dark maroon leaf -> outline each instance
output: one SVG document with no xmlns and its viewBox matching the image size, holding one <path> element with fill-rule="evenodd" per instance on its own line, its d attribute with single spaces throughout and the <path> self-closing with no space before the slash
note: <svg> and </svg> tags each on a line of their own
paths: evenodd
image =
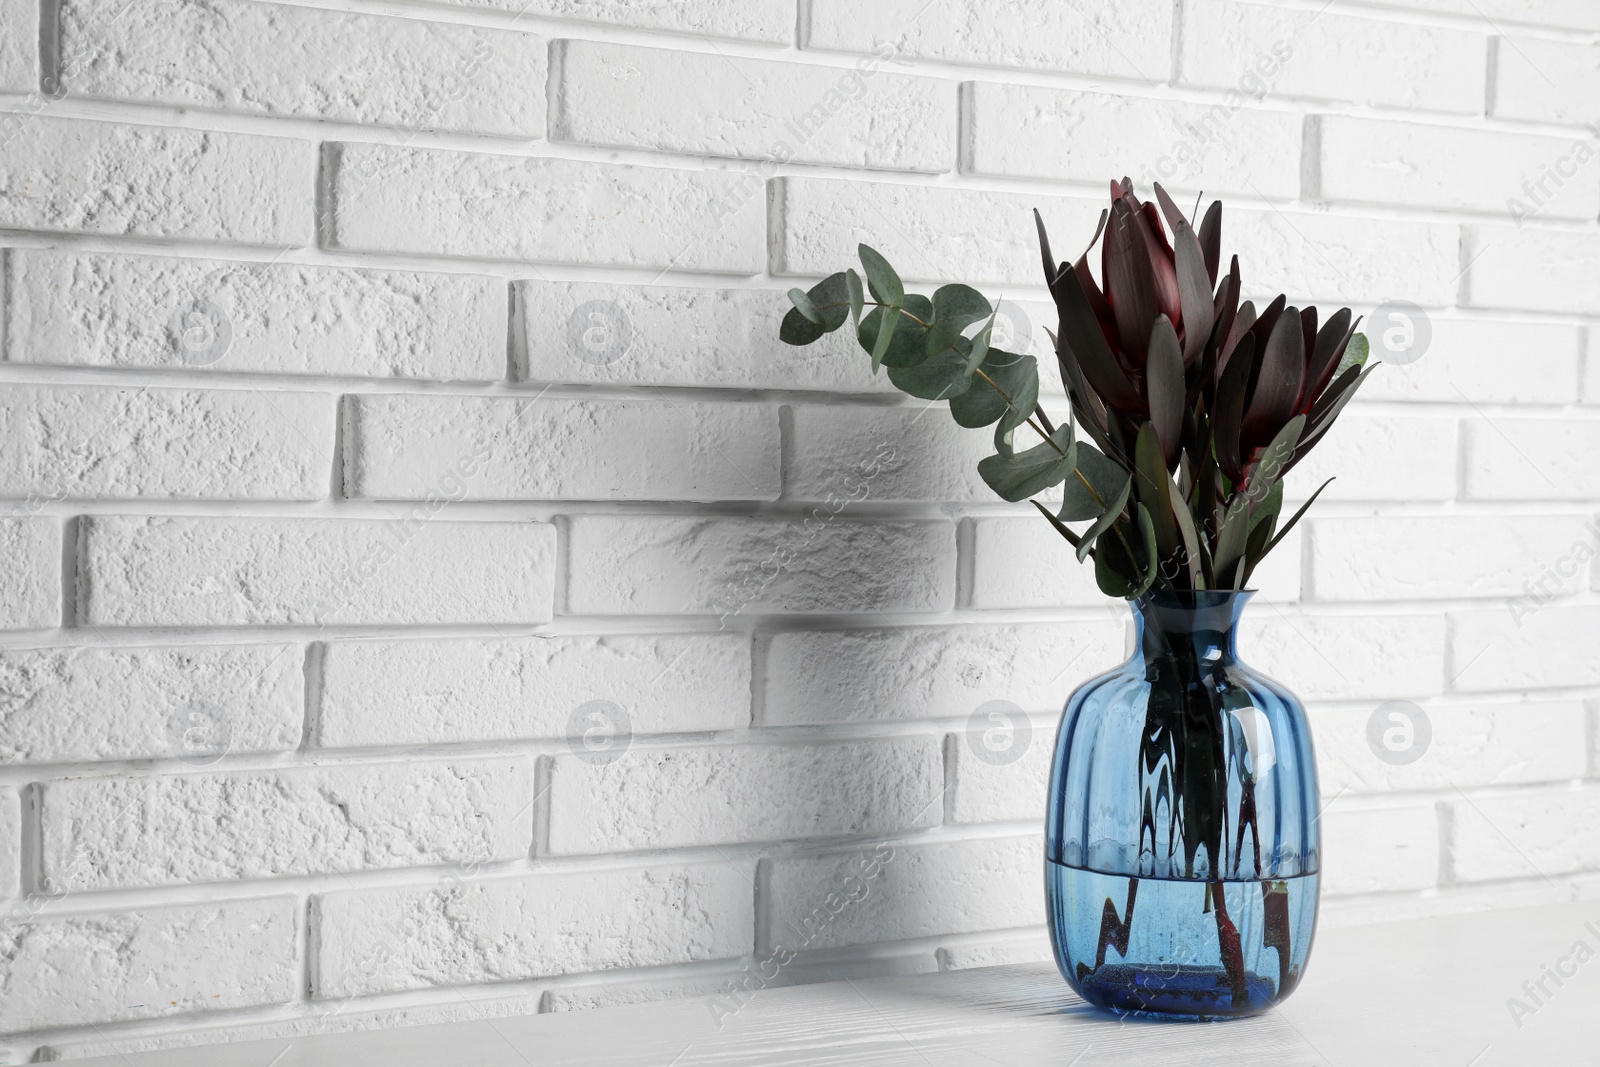
<svg viewBox="0 0 1600 1067">
<path fill-rule="evenodd" d="M 1299 409 L 1308 411 L 1323 394 L 1335 374 L 1341 358 L 1356 328 L 1350 309 L 1344 308 L 1334 314 L 1319 331 L 1308 368 L 1307 384 L 1299 403 Z"/>
<path fill-rule="evenodd" d="M 1366 377 L 1381 364 L 1374 364 L 1365 368 L 1353 366 L 1340 375 L 1313 407 L 1307 418 L 1307 428 L 1296 451 L 1295 463 L 1325 435 Z"/>
<path fill-rule="evenodd" d="M 1145 243 L 1156 284 L 1158 309 L 1172 321 L 1175 327 L 1181 329 L 1183 324 L 1181 299 L 1174 253 L 1163 230 L 1160 214 L 1155 203 L 1144 203 L 1136 217 L 1138 232 Z"/>
<path fill-rule="evenodd" d="M 1194 230 L 1158 182 L 1155 190 L 1173 232 L 1176 278 L 1182 313 L 1184 366 L 1191 367 L 1198 360 L 1210 340 L 1215 318 L 1212 289 L 1207 273 L 1203 253 Z"/>
<path fill-rule="evenodd" d="M 1062 274 L 1058 286 L 1058 309 L 1060 313 L 1060 342 L 1068 356 L 1076 361 L 1090 387 L 1106 403 L 1128 411 L 1143 412 L 1145 407 L 1142 397 L 1121 369 L 1101 330 L 1075 271 Z"/>
<path fill-rule="evenodd" d="M 1296 308 L 1286 308 L 1277 318 L 1266 344 L 1242 425 L 1242 440 L 1248 445 L 1265 443 L 1293 416 L 1305 376 L 1305 354 L 1301 320 Z"/>
<path fill-rule="evenodd" d="M 1220 262 L 1221 218 L 1222 205 L 1220 201 L 1214 201 L 1207 210 L 1199 226 L 1198 235 L 1205 259 L 1208 275 L 1214 285 L 1217 279 Z"/>
<path fill-rule="evenodd" d="M 1217 388 L 1217 408 L 1213 420 L 1213 432 L 1218 465 L 1229 480 L 1235 484 L 1242 482 L 1243 472 L 1241 431 L 1249 381 L 1253 372 L 1255 361 L 1253 335 L 1246 334 L 1233 351 L 1223 372 Z"/>
<path fill-rule="evenodd" d="M 1155 279 L 1146 244 L 1138 229 L 1136 214 L 1125 199 L 1119 199 L 1112 207 L 1103 252 L 1103 278 L 1125 354 L 1135 367 L 1142 367 L 1145 361 L 1150 327 L 1159 311 Z"/>
<path fill-rule="evenodd" d="M 1075 268 L 1076 275 L 1100 325 L 1103 334 L 1113 352 L 1119 352 L 1121 348 L 1120 333 L 1110 304 L 1096 283 L 1088 264 L 1087 255 L 1078 259 Z"/>
<path fill-rule="evenodd" d="M 1221 375 L 1225 370 L 1233 352 L 1236 351 L 1243 338 L 1248 335 L 1256 319 L 1256 313 L 1253 302 L 1247 300 L 1239 306 L 1233 322 L 1230 328 L 1227 340 L 1221 349 L 1215 373 L 1219 380 Z"/>
<path fill-rule="evenodd" d="M 1179 449 L 1185 403 L 1185 385 L 1183 357 L 1175 330 L 1166 316 L 1159 316 L 1150 337 L 1149 357 L 1146 369 L 1146 390 L 1149 402 L 1150 422 L 1156 433 L 1166 465 L 1170 468 L 1176 461 Z"/>
<path fill-rule="evenodd" d="M 1052 254 L 1048 237 L 1040 212 L 1035 208 L 1034 213 L 1041 250 L 1042 263 L 1047 285 L 1053 292 L 1055 287 L 1056 279 L 1059 272 Z"/>
<path fill-rule="evenodd" d="M 1256 349 L 1257 353 L 1264 353 L 1266 344 L 1270 338 L 1279 318 L 1283 314 L 1286 304 L 1286 298 L 1281 294 L 1268 307 L 1261 311 L 1250 328 L 1255 337 Z"/>
<path fill-rule="evenodd" d="M 1175 556 L 1182 543 L 1168 488 L 1170 483 L 1167 466 L 1162 457 L 1162 446 L 1157 439 L 1154 426 L 1147 423 L 1140 431 L 1135 444 L 1134 497 L 1150 509 L 1160 555 L 1164 559 Z"/>
</svg>

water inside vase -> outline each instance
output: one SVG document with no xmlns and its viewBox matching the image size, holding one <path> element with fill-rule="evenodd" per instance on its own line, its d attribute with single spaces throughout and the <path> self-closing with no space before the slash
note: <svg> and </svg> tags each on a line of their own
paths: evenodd
<svg viewBox="0 0 1600 1067">
<path fill-rule="evenodd" d="M 1257 1014 L 1289 994 L 1304 971 L 1315 927 L 1318 895 L 1316 874 L 1281 879 L 1213 882 L 1110 875 L 1047 861 L 1046 892 L 1057 964 L 1086 1000 L 1114 1010 L 1206 1019 Z"/>
</svg>

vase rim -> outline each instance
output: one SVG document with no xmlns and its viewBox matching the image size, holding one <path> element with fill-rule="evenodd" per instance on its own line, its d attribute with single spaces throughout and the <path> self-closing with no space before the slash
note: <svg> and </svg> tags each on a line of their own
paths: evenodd
<svg viewBox="0 0 1600 1067">
<path fill-rule="evenodd" d="M 1259 591 L 1255 589 L 1199 590 L 1152 589 L 1130 602 L 1136 610 L 1148 605 L 1164 608 L 1178 608 L 1201 609 L 1241 603 L 1252 597 Z"/>
</svg>

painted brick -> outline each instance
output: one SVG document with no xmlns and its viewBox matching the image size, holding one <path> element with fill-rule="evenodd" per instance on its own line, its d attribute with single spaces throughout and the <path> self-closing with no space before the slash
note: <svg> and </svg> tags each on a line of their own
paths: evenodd
<svg viewBox="0 0 1600 1067">
<path fill-rule="evenodd" d="M 1431 733 L 1427 748 L 1413 763 L 1397 764 L 1379 758 L 1367 741 L 1368 722 L 1376 715 L 1385 726 L 1390 724 L 1381 705 L 1313 707 L 1312 721 L 1316 740 L 1320 786 L 1324 795 L 1431 790 L 1563 781 L 1584 775 L 1584 722 L 1582 705 L 1576 701 L 1500 703 L 1490 701 L 1465 705 L 1428 705 L 1421 709 L 1428 717 Z"/>
<path fill-rule="evenodd" d="M 1034 835 L 909 845 L 867 844 L 819 855 L 771 860 L 763 863 L 770 921 L 764 943 L 819 948 L 1033 926 L 1043 912 L 1040 835 Z M 827 905 L 832 894 L 844 901 L 835 915 Z"/>
<path fill-rule="evenodd" d="M 978 461 L 993 453 L 992 430 L 963 429 L 950 418 L 945 404 L 916 403 L 900 407 L 801 404 L 789 408 L 789 446 L 785 460 L 784 487 L 786 498 L 805 502 L 846 500 L 876 502 L 919 501 L 944 502 L 989 502 L 998 499 L 977 472 Z"/>
<path fill-rule="evenodd" d="M 1460 228 L 1453 224 L 1245 209 L 1223 212 L 1224 243 L 1231 253 L 1239 256 L 1249 292 L 1266 299 L 1281 292 L 1302 305 L 1307 302 L 1378 303 L 1393 299 L 1405 299 L 1424 306 L 1447 306 L 1455 303 L 1460 269 Z"/>
<path fill-rule="evenodd" d="M 425 511 L 403 521 L 300 519 L 226 519 L 97 517 L 81 520 L 78 596 L 81 614 L 89 624 L 112 626 L 346 625 L 363 623 L 542 622 L 550 619 L 555 547 L 554 528 L 538 522 L 461 523 L 432 520 Z"/>
<path fill-rule="evenodd" d="M 1450 688 L 1465 691 L 1537 689 L 1555 687 L 1600 685 L 1600 662 L 1593 654 L 1593 635 L 1600 626 L 1600 608 L 1547 605 L 1537 595 L 1520 597 L 1506 606 L 1450 613 Z"/>
<path fill-rule="evenodd" d="M 1582 398 L 1585 403 L 1592 405 L 1600 404 L 1600 330 L 1590 328 L 1585 331 L 1588 336 L 1587 353 L 1583 362 L 1583 373 Z"/>
<path fill-rule="evenodd" d="M 1510 597 L 1522 596 L 1525 584 L 1538 578 L 1587 536 L 1584 519 L 1576 516 L 1498 515 L 1463 514 L 1446 517 L 1405 516 L 1316 519 L 1311 522 L 1310 596 L 1319 600 L 1404 600 L 1438 598 Z M 1572 594 L 1588 585 L 1584 569 L 1576 566 L 1548 586 L 1548 593 Z"/>
<path fill-rule="evenodd" d="M 313 992 L 320 997 L 348 997 L 380 992 L 739 957 L 753 951 L 753 876 L 746 865 L 720 862 L 700 865 L 565 873 L 510 879 L 472 880 L 445 887 L 396 887 L 332 893 L 314 899 L 317 986 Z"/>
<path fill-rule="evenodd" d="M 759 160 L 931 172 L 948 171 L 955 160 L 955 86 L 941 80 L 885 72 L 876 58 L 842 68 L 736 58 L 725 55 L 567 40 L 556 42 L 553 64 L 560 95 L 551 120 L 551 139 L 587 144 Z"/>
<path fill-rule="evenodd" d="M 506 287 L 501 282 L 474 276 L 114 255 L 66 250 L 5 250 L 5 359 L 11 362 L 229 372 L 494 380 L 505 376 Z"/>
<path fill-rule="evenodd" d="M 149 906 L 102 914 L 52 916 L 0 925 L 0 987 L 8 991 L 0 1003 L 0 1033 L 59 1027 L 291 1003 L 298 996 L 301 983 L 297 946 L 297 901 L 286 896 L 170 906 Z"/>
<path fill-rule="evenodd" d="M 795 21 L 792 0 L 696 0 L 691 4 L 675 0 L 436 0 L 452 8 L 485 8 L 572 21 L 636 27 L 697 37 L 719 37 L 788 44 L 793 40 Z"/>
<path fill-rule="evenodd" d="M 970 584 L 966 587 L 965 606 L 978 609 L 1095 606 L 1106 602 L 1095 581 L 1092 561 L 1077 562 L 1072 546 L 1036 513 L 1011 517 L 987 517 L 968 520 L 964 532 L 970 539 Z"/>
<path fill-rule="evenodd" d="M 762 692 L 761 724 L 780 726 L 869 721 L 967 718 L 991 700 L 1006 700 L 1028 711 L 1057 712 L 1078 682 L 1124 659 L 1126 622 L 1110 615 L 1100 622 L 891 628 L 844 631 L 786 632 L 758 638 Z"/>
<path fill-rule="evenodd" d="M 555 756 L 549 762 L 550 849 L 553 854 L 589 853 L 889 832 L 933 827 L 943 821 L 944 766 L 937 737 L 787 746 L 763 745 L 650 751 L 635 747 L 610 762 L 583 754 Z"/>
<path fill-rule="evenodd" d="M 1517 500 L 1593 499 L 1600 496 L 1600 469 L 1590 459 L 1600 447 L 1600 420 L 1583 420 L 1546 415 L 1539 417 L 1498 417 L 1466 420 L 1463 430 L 1464 446 L 1465 495 L 1472 499 Z"/>
<path fill-rule="evenodd" d="M 3 0 L 0 4 L 0 90 L 19 93 L 37 92 L 40 88 L 40 74 L 37 43 L 39 39 L 39 6 L 23 0 Z M 0 145 L 8 145 L 15 133 L 0 125 Z"/>
<path fill-rule="evenodd" d="M 1264 95 L 1318 98 L 1376 106 L 1476 114 L 1482 109 L 1485 92 L 1487 37 L 1481 32 L 1373 19 L 1309 8 L 1297 9 L 1222 0 L 1184 0 L 1180 84 L 1229 90 L 1249 99 Z"/>
<path fill-rule="evenodd" d="M 1600 12 L 1584 0 L 1470 0 L 1354 0 L 1354 2 L 1380 7 L 1450 14 L 1495 22 L 1508 22 L 1586 30 L 1600 30 Z"/>
<path fill-rule="evenodd" d="M 959 823 L 1044 820 L 1056 735 L 1055 728 L 1032 722 L 1025 728 L 1008 715 L 992 721 L 978 721 L 960 733 L 948 734 L 946 752 L 951 765 L 950 818 Z"/>
<path fill-rule="evenodd" d="M 1127 618 L 1121 605 L 1109 600 L 1098 590 L 1091 559 L 1079 564 L 1070 545 L 1037 513 L 1011 517 L 987 517 L 968 520 L 964 533 L 970 557 L 964 596 L 966 607 L 981 609 L 1019 608 L 1106 607 L 1118 621 Z M 1280 600 L 1298 599 L 1301 587 L 1301 534 L 1293 530 L 1256 571 L 1250 584 Z"/>
<path fill-rule="evenodd" d="M 1284 486 L 1288 500 L 1304 500 L 1329 478 L 1335 478 L 1318 501 L 1448 501 L 1457 495 L 1457 425 L 1455 419 L 1361 414 L 1346 411 L 1305 459 L 1295 466 Z M 1382 366 L 1373 373 L 1369 382 L 1402 373 L 1404 369 Z"/>
<path fill-rule="evenodd" d="M 1400 205 L 1435 210 L 1459 210 L 1503 213 L 1512 199 L 1525 197 L 1523 181 L 1538 175 L 1541 163 L 1551 164 L 1572 152 L 1573 141 L 1569 138 L 1325 115 L 1319 120 L 1318 191 L 1321 197 L 1337 201 Z M 1544 217 L 1589 220 L 1600 214 L 1600 181 L 1568 182 L 1546 199 L 1538 212 Z M 1459 166 L 1462 158 L 1474 160 L 1472 167 Z"/>
<path fill-rule="evenodd" d="M 5 167 L 0 168 L 0 227 L 57 232 L 223 241 L 279 247 L 303 246 L 313 235 L 314 144 L 275 137 L 37 116 L 12 141 Z"/>
<path fill-rule="evenodd" d="M 1463 246 L 1463 263 L 1467 264 L 1461 302 L 1467 306 L 1600 314 L 1600 239 L 1588 233 L 1526 227 L 1468 226 Z"/>
<path fill-rule="evenodd" d="M 531 845 L 532 767 L 525 759 L 496 759 L 351 765 L 175 776 L 87 778 L 48 783 L 41 788 L 41 884 L 52 893 L 409 867 L 464 866 L 523 858 Z"/>
<path fill-rule="evenodd" d="M 1591 778 L 1600 778 L 1600 700 L 1586 701 L 1588 748 L 1588 758 L 1587 775 Z"/>
<path fill-rule="evenodd" d="M 1432 696 L 1444 687 L 1445 624 L 1441 615 L 1321 616 L 1286 613 L 1263 605 L 1244 615 L 1238 646 L 1244 659 L 1304 699 L 1387 699 Z"/>
<path fill-rule="evenodd" d="M 1415 362 L 1404 365 L 1387 363 L 1360 387 L 1362 400 L 1410 400 L 1434 402 L 1561 404 L 1576 400 L 1581 337 L 1577 326 L 1430 316 L 1431 342 Z M 1363 327 L 1369 339 L 1386 326 L 1368 321 Z M 1509 352 L 1516 352 L 1516 359 L 1506 358 Z"/>
<path fill-rule="evenodd" d="M 527 381 L 738 388 L 893 392 L 885 374 L 872 375 L 868 355 L 844 329 L 803 348 L 779 343 L 775 326 L 791 306 L 785 294 L 775 291 L 621 285 L 593 282 L 525 281 L 516 283 L 517 377 Z"/>
<path fill-rule="evenodd" d="M 58 626 L 62 618 L 61 531 L 55 521 L 45 518 L 0 518 L 0 586 L 9 592 L 0 601 L 0 629 L 43 629 Z"/>
<path fill-rule="evenodd" d="M 1158 181 L 1168 188 L 1289 199 L 1299 196 L 1302 118 L 1294 113 L 1243 108 L 1230 101 L 1210 105 L 975 81 L 965 86 L 971 139 L 964 169 L 975 174 L 1081 181 L 1101 185 L 1113 175 L 1130 174 L 1143 189 Z"/>
<path fill-rule="evenodd" d="M 1588 125 L 1600 119 L 1600 48 L 1594 44 L 1509 36 L 1498 39 L 1496 46 L 1497 73 L 1490 113 L 1497 117 Z M 1593 185 L 1592 154 L 1574 154 L 1555 177 L 1566 179 L 1588 179 L 1587 184 Z M 1600 16 L 1591 5 L 1585 5 L 1593 29 L 1600 29 Z M 1568 148 L 1575 148 L 1581 139 L 1569 139 Z M 1557 159 L 1547 160 L 1553 166 Z"/>
<path fill-rule="evenodd" d="M 1324 812 L 1319 822 L 1323 841 L 1322 890 L 1331 896 L 1359 893 L 1392 892 L 1433 888 L 1439 879 L 1439 841 L 1438 818 L 1433 803 L 1413 803 L 1376 808 L 1347 808 L 1335 806 Z"/>
<path fill-rule="evenodd" d="M 316 500 L 325 498 L 333 462 L 334 405 L 330 397 L 311 393 L 14 385 L 5 390 L 0 406 L 0 495 L 18 498 L 68 499 L 160 497 L 194 499 Z"/>
<path fill-rule="evenodd" d="M 9 789 L 0 789 L 0 900 L 9 900 L 21 892 L 20 876 L 22 845 L 22 820 L 20 799 L 16 791 Z"/>
<path fill-rule="evenodd" d="M 95 0 L 65 0 L 60 9 L 60 50 L 74 61 L 63 65 L 63 82 L 69 95 L 265 115 L 536 138 L 544 133 L 545 44 L 528 33 L 241 0 L 133 0 L 108 17 L 111 7 Z"/>
<path fill-rule="evenodd" d="M 722 172 L 625 166 L 559 159 L 480 154 L 357 143 L 335 143 L 328 150 L 332 205 L 326 242 L 339 250 L 583 264 L 604 264 L 754 274 L 762 269 L 764 234 L 763 184 L 757 176 Z"/>
<path fill-rule="evenodd" d="M 1087 242 L 1093 234 L 1102 205 L 1096 199 L 993 192 L 937 186 L 913 186 L 790 176 L 773 180 L 775 207 L 781 226 L 773 256 L 773 272 L 823 276 L 853 264 L 858 243 L 866 242 L 881 252 L 904 278 L 922 281 L 959 281 L 973 285 L 1042 285 L 1037 232 L 1032 213 L 1037 207 L 1056 242 L 1065 247 Z"/>
<path fill-rule="evenodd" d="M 741 614 L 947 610 L 953 605 L 955 580 L 955 540 L 953 527 L 946 521 L 863 522 L 834 517 L 798 516 L 788 519 L 754 519 L 576 516 L 569 518 L 567 610 L 576 613 L 716 614 L 728 619 Z"/>
<path fill-rule="evenodd" d="M 316 743 L 326 747 L 445 743 L 484 740 L 519 740 L 570 736 L 580 709 L 591 700 L 607 700 L 625 710 L 632 734 L 655 734 L 733 729 L 748 724 L 751 674 L 749 638 L 730 633 L 693 635 L 511 638 L 494 640 L 331 642 L 324 649 Z"/>
<path fill-rule="evenodd" d="M 766 405 L 680 401 L 669 398 L 615 400 L 459 397 L 386 394 L 348 397 L 345 408 L 345 494 L 352 498 L 419 500 L 434 495 L 452 499 L 641 500 L 774 500 L 780 491 L 779 425 L 776 410 Z"/>
<path fill-rule="evenodd" d="M 1305 576 L 1304 558 L 1306 553 L 1304 532 L 1297 527 L 1284 538 L 1250 574 L 1248 587 L 1259 591 L 1262 598 L 1257 610 L 1272 610 L 1275 606 L 1293 603 L 1302 599 Z"/>
<path fill-rule="evenodd" d="M 1600 790 L 1590 788 L 1507 795 L 1451 798 L 1441 803 L 1446 811 L 1445 836 L 1451 881 L 1464 882 L 1518 878 L 1552 877 L 1600 867 Z"/>
<path fill-rule="evenodd" d="M 801 44 L 807 48 L 857 52 L 1111 76 L 1150 82 L 1164 81 L 1170 64 L 1172 8 L 1165 0 L 1134 0 L 1116 4 L 1100 2 L 1068 9 L 1044 0 L 1024 0 L 998 8 L 973 0 L 888 0 L 865 7 L 845 0 L 818 0 L 809 7 Z"/>
<path fill-rule="evenodd" d="M 1583 706 L 1589 720 L 1589 777 L 1600 777 L 1600 701 L 1586 701 Z"/>
<path fill-rule="evenodd" d="M 67 647 L 0 652 L 0 762 L 47 763 L 81 760 L 180 759 L 193 765 L 206 765 L 226 754 L 292 751 L 299 745 L 304 721 L 302 655 L 297 645 L 195 646 L 159 648 Z"/>
<path fill-rule="evenodd" d="M 940 948 L 938 953 L 941 971 L 960 970 L 1030 963 L 1045 963 L 1053 961 L 1053 952 L 1048 933 L 1042 928 L 1028 935 L 985 942 L 948 945 Z"/>
</svg>

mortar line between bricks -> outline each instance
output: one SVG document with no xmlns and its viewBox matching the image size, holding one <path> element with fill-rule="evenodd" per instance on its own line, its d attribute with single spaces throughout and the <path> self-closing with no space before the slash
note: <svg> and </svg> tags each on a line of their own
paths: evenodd
<svg viewBox="0 0 1600 1067">
<path fill-rule="evenodd" d="M 15 760 L 0 766 L 0 784 L 22 785 L 63 780 L 90 772 L 96 780 L 158 781 L 177 776 L 268 775 L 361 769 L 394 769 L 417 765 L 471 764 L 524 764 L 545 757 L 564 757 L 572 751 L 569 737 L 547 736 L 534 739 L 483 738 L 434 740 L 377 746 L 321 747 L 232 754 L 202 768 L 170 758 Z M 814 723 L 634 735 L 633 748 L 651 756 L 681 752 L 743 753 L 747 749 L 780 750 L 886 747 L 913 740 L 935 744 L 966 731 L 967 713 L 925 718 Z M 1436 711 L 1531 708 L 1573 708 L 1589 694 L 1518 702 L 1509 695 L 1450 703 L 1428 701 Z M 1546 776 L 1522 781 L 1485 780 L 1469 783 L 1474 790 L 1528 791 L 1588 781 L 1581 776 Z M 1052 733 L 1062 713 L 1054 703 L 1019 709 L 1038 733 Z M 1313 719 L 1341 710 L 1366 710 L 1385 702 L 1382 697 L 1333 705 L 1310 701 Z M 1423 785 L 1409 788 L 1361 789 L 1362 796 L 1431 795 L 1446 787 Z M 547 786 L 538 789 L 534 802 L 548 794 Z"/>
<path fill-rule="evenodd" d="M 292 643 L 319 639 L 447 640 L 491 636 L 510 638 L 666 634 L 710 635 L 718 632 L 715 614 L 562 615 L 548 623 L 507 623 L 415 624 L 379 621 L 342 624 L 189 624 L 169 626 L 101 626 L 103 647 L 134 647 L 181 642 L 207 646 Z M 1450 614 L 1494 615 L 1509 609 L 1506 596 L 1474 599 L 1460 598 L 1316 601 L 1269 598 L 1260 601 L 1297 620 L 1394 618 L 1416 620 Z M 919 629 L 992 624 L 996 626 L 1101 623 L 1105 612 L 1089 604 L 1033 607 L 958 608 L 943 612 L 894 612 L 895 625 Z M 872 622 L 875 609 L 846 613 L 745 613 L 741 616 L 762 633 L 850 631 L 881 628 Z M 51 646 L 80 630 L 60 629 L 0 631 L 0 648 L 12 650 Z M 1586 589 L 1546 606 L 1550 611 L 1590 613 L 1600 604 L 1600 591 Z M 1582 683 L 1570 683 L 1558 688 L 1582 688 Z"/>
<path fill-rule="evenodd" d="M 577 140 L 534 138 L 291 115 L 188 107 L 134 98 L 96 99 L 69 95 L 52 103 L 49 118 L 94 122 L 121 122 L 170 128 L 294 138 L 309 142 L 350 142 L 403 148 L 624 163 L 640 160 L 694 160 L 705 164 L 728 167 L 761 163 L 761 157 L 688 152 L 642 145 L 600 145 Z M 1480 113 L 1410 110 L 1307 97 L 1276 96 L 1252 102 L 1249 113 L 1393 122 L 1430 128 L 1572 140 L 1591 132 L 1582 121 L 1547 121 Z M 1072 84 L 1029 81 L 1036 75 L 1003 69 L 961 68 L 946 75 L 905 75 L 939 81 L 1063 92 L 1107 92 L 1104 78 L 1082 77 Z M 1130 82 L 1115 87 L 1123 97 L 1202 108 L 1228 104 L 1229 89 Z M 891 166 L 855 166 L 844 163 L 789 161 L 803 173 L 819 172 L 913 178 L 936 182 L 956 177 L 1008 178 L 1000 174 L 965 175 L 958 172 L 904 169 Z M 28 98 L 22 94 L 0 92 L 0 111 L 26 106 Z M 854 63 L 811 67 L 815 71 L 836 73 L 853 69 L 862 56 L 849 56 Z M 1092 187 L 1087 178 L 1058 181 Z M 1017 181 L 1040 182 L 1044 179 L 1015 177 Z"/>
<path fill-rule="evenodd" d="M 135 237 L 108 238 L 104 235 L 19 230 L 0 232 L 0 240 L 17 249 L 213 261 L 248 266 L 268 266 L 275 263 L 306 268 L 348 268 L 412 272 L 448 277 L 467 276 L 520 282 L 544 277 L 541 266 L 562 275 L 561 281 L 637 285 L 644 276 L 653 272 L 652 282 L 666 277 L 659 266 L 505 259 L 472 256 L 303 247 L 287 249 L 173 238 Z M 1432 306 L 1450 319 L 1465 321 L 1492 319 L 1584 326 L 1594 324 L 1600 313 L 1486 304 Z M 766 274 L 692 271 L 675 275 L 668 284 L 694 289 L 723 288 L 769 293 L 782 291 L 796 279 L 821 277 L 804 273 Z M 1327 212 L 1296 212 L 1303 217 L 1331 219 L 1345 217 L 1368 222 L 1396 221 L 1461 226 L 1488 222 L 1491 229 L 1510 228 L 1487 218 L 1471 219 L 1386 217 L 1375 208 L 1346 216 Z M 1005 285 L 1021 301 L 1048 303 L 1048 293 L 1030 277 L 1027 282 Z M 1561 225 L 1539 231 L 1579 236 L 1600 234 L 1600 227 Z M 1375 304 L 1378 298 L 1345 300 L 1316 293 L 1301 294 L 1322 303 Z M 943 278 L 912 278 L 913 285 L 938 285 Z M 993 289 L 1004 283 L 980 280 L 980 284 Z M 268 252 L 279 253 L 270 259 L 250 258 Z M 1274 295 L 1268 287 L 1252 295 Z M 1261 205 L 1263 213 L 1278 205 Z M 374 381 L 423 379 L 369 379 Z"/>
<path fill-rule="evenodd" d="M 281 0 L 291 5 L 338 13 L 357 13 L 488 28 L 516 25 L 532 7 L 526 3 L 515 16 L 506 11 L 463 9 L 449 3 L 430 3 L 425 0 L 345 0 L 336 6 L 311 0 Z M 657 27 L 637 27 L 547 15 L 534 15 L 524 28 L 553 38 L 580 34 L 592 38 L 611 37 L 658 47 L 663 39 L 672 44 L 705 36 L 693 30 L 676 31 Z M 1471 15 L 1417 10 L 1377 3 L 1373 4 L 1342 4 L 1338 13 L 1344 17 L 1376 23 L 1481 31 L 1482 21 Z M 716 36 L 718 43 L 738 48 L 752 58 L 786 58 L 861 54 L 843 49 L 796 48 L 794 37 L 784 41 Z M 1514 23 L 1511 33 L 1584 43 L 1592 41 L 1594 31 L 1541 23 Z M 1333 5 L 1327 0 L 1292 0 L 1276 5 L 1292 10 L 1320 13 Z M 931 64 L 942 63 L 932 58 L 921 61 Z"/>
<path fill-rule="evenodd" d="M 640 147 L 604 147 L 565 142 L 472 140 L 438 144 L 411 137 L 403 143 L 360 136 L 382 131 L 372 127 L 356 127 L 332 137 L 325 121 L 184 111 L 165 117 L 142 105 L 117 105 L 137 109 L 138 126 L 243 134 L 257 131 L 233 128 L 238 119 L 270 124 L 265 136 L 286 137 L 291 123 L 306 122 L 318 128 L 292 138 L 306 144 L 353 142 L 405 153 L 436 151 L 538 161 L 556 159 L 608 168 L 632 166 L 736 177 L 747 174 L 763 160 L 687 153 Z M 788 162 L 771 177 L 844 180 L 856 186 L 878 184 L 987 193 L 1020 194 L 1098 202 L 1099 190 L 1089 179 L 1051 179 L 985 174 L 940 173 L 853 168 L 837 164 Z M 1304 215 L 1427 223 L 1511 227 L 1513 222 L 1501 211 L 1436 208 L 1330 200 L 1309 204 L 1296 199 L 1268 198 L 1255 189 L 1256 197 L 1241 191 L 1227 197 L 1234 209 L 1270 210 L 1289 206 Z M 1585 234 L 1600 232 L 1600 220 L 1541 217 L 1535 229 Z M 25 229 L 0 231 L 0 235 L 37 233 L 106 238 L 159 247 L 163 241 L 182 239 L 101 234 L 75 234 Z M 249 245 L 262 251 L 336 251 L 377 256 L 406 254 L 372 248 L 315 249 L 304 245 Z M 130 123 L 130 116 L 91 117 L 65 113 L 56 107 L 51 119 Z M 1582 126 L 1561 128 L 1552 138 L 1569 140 L 1590 133 Z M 483 258 L 490 263 L 559 266 L 559 262 Z M 1496 132 L 1488 123 L 1509 121 L 1487 118 L 1479 124 L 1455 128 Z M 1297 112 L 1327 117 L 1335 113 L 1321 108 Z M 1519 127 L 1498 132 L 1531 133 L 1529 128 Z M 209 126 L 196 124 L 201 117 L 216 119 Z M 470 259 L 454 254 L 446 259 Z"/>
</svg>

